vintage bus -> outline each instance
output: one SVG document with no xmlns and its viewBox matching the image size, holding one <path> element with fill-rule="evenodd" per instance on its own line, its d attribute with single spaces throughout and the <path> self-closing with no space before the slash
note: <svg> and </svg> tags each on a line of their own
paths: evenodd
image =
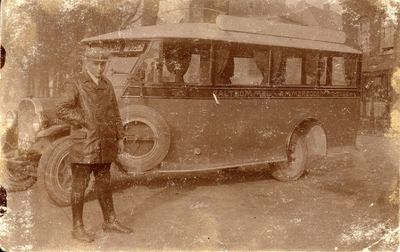
<svg viewBox="0 0 400 252">
<path fill-rule="evenodd" d="M 220 15 L 215 24 L 201 23 L 184 23 L 142 27 L 86 38 L 82 42 L 88 46 L 101 46 L 108 49 L 111 55 L 104 74 L 114 85 L 125 130 L 125 152 L 119 156 L 117 167 L 128 174 L 140 172 L 186 172 L 270 164 L 272 176 L 281 181 L 297 180 L 304 173 L 310 156 L 325 155 L 331 149 L 355 145 L 359 119 L 361 55 L 359 51 L 344 45 L 346 37 L 342 32 L 291 24 Z M 33 148 L 41 140 L 41 146 L 33 149 L 41 155 L 31 165 L 36 172 L 39 179 L 45 186 L 52 199 L 59 205 L 68 205 L 70 198 L 71 175 L 68 157 L 69 139 L 69 126 L 61 122 L 45 123 L 54 119 L 54 103 L 32 98 L 21 102 L 18 121 L 18 148 Z M 20 132 L 32 126 L 21 125 L 29 109 L 38 115 L 35 129 L 26 134 Z M 14 179 L 14 184 L 36 175 L 33 171 L 24 176 Z"/>
</svg>

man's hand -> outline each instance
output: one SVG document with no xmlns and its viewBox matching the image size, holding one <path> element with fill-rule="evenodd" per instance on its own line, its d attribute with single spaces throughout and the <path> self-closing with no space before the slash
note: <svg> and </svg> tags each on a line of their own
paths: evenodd
<svg viewBox="0 0 400 252">
<path fill-rule="evenodd" d="M 84 127 L 89 130 L 92 131 L 96 129 L 95 125 L 87 119 L 85 118 L 83 121 L 83 125 L 82 123 L 83 127 Z"/>
<path fill-rule="evenodd" d="M 120 154 L 124 152 L 124 141 L 125 140 L 121 139 L 119 140 L 118 141 L 118 153 Z"/>
</svg>

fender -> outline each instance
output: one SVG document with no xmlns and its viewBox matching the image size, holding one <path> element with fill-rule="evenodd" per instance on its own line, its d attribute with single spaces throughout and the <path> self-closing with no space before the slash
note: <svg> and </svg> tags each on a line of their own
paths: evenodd
<svg viewBox="0 0 400 252">
<path fill-rule="evenodd" d="M 38 133 L 36 137 L 39 138 L 44 138 L 62 133 L 68 133 L 65 135 L 68 135 L 70 131 L 70 125 L 68 124 L 63 124 L 59 125 L 55 125 L 43 130 Z"/>
<path fill-rule="evenodd" d="M 326 132 L 324 127 L 320 121 L 314 118 L 305 118 L 296 124 L 295 128 L 292 131 L 288 136 L 286 146 L 288 147 L 292 135 L 297 131 L 304 135 L 308 148 L 308 152 L 310 156 L 316 155 L 317 156 L 326 156 L 328 149 L 327 143 Z"/>
</svg>

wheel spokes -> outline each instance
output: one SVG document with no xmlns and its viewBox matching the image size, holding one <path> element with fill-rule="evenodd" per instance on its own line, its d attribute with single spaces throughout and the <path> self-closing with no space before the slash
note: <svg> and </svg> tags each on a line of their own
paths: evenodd
<svg viewBox="0 0 400 252">
<path fill-rule="evenodd" d="M 154 131 L 149 125 L 144 122 L 138 121 L 132 121 L 125 126 L 126 132 L 125 152 L 132 156 L 141 156 L 145 155 L 151 151 L 157 140 L 157 136 L 156 136 Z"/>
<path fill-rule="evenodd" d="M 21 181 L 25 179 L 26 179 L 27 176 L 22 174 L 21 172 L 15 171 L 11 171 L 7 168 L 6 167 L 6 171 L 9 179 L 13 181 Z"/>
</svg>

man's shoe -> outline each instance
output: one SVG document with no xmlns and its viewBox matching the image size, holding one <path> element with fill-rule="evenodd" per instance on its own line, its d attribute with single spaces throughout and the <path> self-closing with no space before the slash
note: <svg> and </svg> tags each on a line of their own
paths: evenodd
<svg viewBox="0 0 400 252">
<path fill-rule="evenodd" d="M 133 230 L 120 224 L 117 220 L 111 220 L 113 221 L 104 222 L 103 224 L 103 228 L 104 232 L 108 232 L 125 233 L 132 233 L 133 231 Z"/>
<path fill-rule="evenodd" d="M 95 240 L 87 234 L 82 226 L 76 228 L 70 233 L 72 234 L 72 238 L 82 242 L 89 243 L 93 242 Z"/>
</svg>

